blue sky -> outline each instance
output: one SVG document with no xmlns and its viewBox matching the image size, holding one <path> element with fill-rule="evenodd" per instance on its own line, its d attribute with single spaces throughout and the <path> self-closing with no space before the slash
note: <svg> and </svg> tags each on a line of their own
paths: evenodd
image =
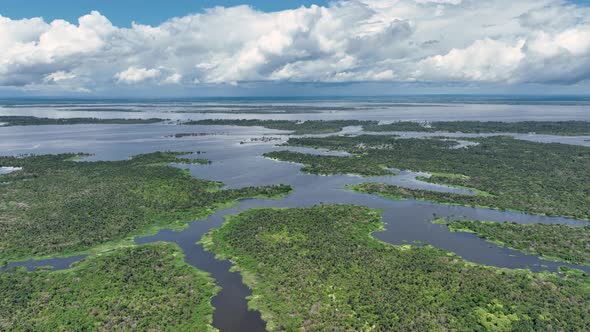
<svg viewBox="0 0 590 332">
<path fill-rule="evenodd" d="M 587 94 L 590 89 L 590 0 L 341 0 L 337 2 L 308 0 L 0 0 L 0 95 L 163 96 L 352 94 L 361 95 L 444 93 L 478 93 Z M 321 5 L 321 9 L 309 8 L 313 4 Z M 234 7 L 245 4 L 251 7 Z"/>
<path fill-rule="evenodd" d="M 201 0 L 0 0 L 0 15 L 15 18 L 25 18 L 37 16 L 43 17 L 49 21 L 60 18 L 75 23 L 79 17 L 93 10 L 97 10 L 107 17 L 117 26 L 129 26 L 132 21 L 144 24 L 156 25 L 172 17 L 182 16 L 203 11 L 203 9 L 218 6 L 233 6 L 247 4 L 263 11 L 275 11 L 294 8 L 301 6 L 308 6 L 312 4 L 326 5 L 329 1 L 306 0 Z"/>
</svg>

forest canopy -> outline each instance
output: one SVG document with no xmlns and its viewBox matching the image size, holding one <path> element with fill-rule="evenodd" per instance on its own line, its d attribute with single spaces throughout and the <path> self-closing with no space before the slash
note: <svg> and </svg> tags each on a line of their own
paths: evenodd
<svg viewBox="0 0 590 332">
<path fill-rule="evenodd" d="M 581 272 L 563 270 L 566 275 L 563 279 L 555 274 L 539 274 L 524 270 L 511 270 L 486 267 L 466 262 L 453 254 L 430 247 L 394 246 L 377 241 L 369 235 L 383 227 L 379 213 L 366 207 L 343 205 L 320 205 L 309 208 L 271 209 L 252 209 L 230 217 L 220 229 L 212 231 L 203 240 L 207 248 L 221 257 L 231 259 L 244 276 L 244 281 L 253 289 L 252 306 L 260 310 L 269 330 L 281 330 L 418 331 L 441 330 L 476 331 L 540 331 L 585 330 L 590 324 L 590 277 Z"/>
<path fill-rule="evenodd" d="M 0 116 L 0 126 L 23 126 L 46 125 L 64 125 L 87 124 L 145 124 L 158 123 L 164 121 L 164 119 L 153 118 L 147 119 L 113 119 L 91 118 L 44 118 L 29 116 Z"/>
<path fill-rule="evenodd" d="M 360 120 L 312 120 L 304 121 L 282 120 L 234 119 L 208 119 L 188 122 L 184 124 L 213 125 L 259 126 L 270 129 L 289 130 L 298 135 L 307 134 L 317 134 L 338 132 L 347 126 L 362 126 L 365 131 L 372 132 L 405 131 L 430 133 L 443 132 L 484 133 L 515 133 L 526 134 L 530 133 L 569 136 L 590 135 L 590 121 L 530 121 L 512 122 L 488 121 L 400 121 L 384 124 L 378 121 Z"/>
<path fill-rule="evenodd" d="M 170 152 L 156 152 L 137 156 L 128 160 L 116 161 L 79 162 L 72 160 L 80 155 L 72 154 L 27 156 L 23 157 L 0 157 L 0 166 L 21 167 L 21 170 L 0 176 L 0 230 L 0 261 L 22 260 L 30 257 L 75 253 L 103 245 L 113 245 L 132 236 L 162 227 L 182 228 L 190 221 L 206 217 L 216 209 L 234 203 L 239 199 L 262 196 L 272 197 L 288 193 L 292 188 L 283 185 L 220 190 L 222 183 L 196 179 L 188 171 L 173 167 L 168 163 L 203 163 L 202 159 L 177 158 L 186 153 Z"/>
<path fill-rule="evenodd" d="M 213 280 L 205 273 L 183 262 L 182 252 L 176 245 L 168 243 L 159 243 L 115 250 L 107 254 L 90 257 L 65 270 L 26 272 L 22 270 L 0 273 L 0 331 L 98 331 L 117 330 L 166 331 L 211 331 L 213 308 L 209 301 L 218 291 Z"/>
<path fill-rule="evenodd" d="M 460 220 L 445 222 L 451 231 L 458 232 L 467 232 L 474 233 L 487 240 L 496 244 L 525 252 L 525 253 L 543 256 L 544 258 L 578 264 L 590 265 L 590 226 L 579 227 L 557 224 L 520 224 L 508 222 L 499 223 L 495 222 Z"/>
<path fill-rule="evenodd" d="M 432 177 L 423 180 L 431 182 L 475 189 L 480 195 L 462 195 L 412 190 L 406 190 L 403 196 L 408 199 L 413 197 L 447 203 L 485 206 L 500 209 L 510 209 L 539 214 L 574 217 L 578 219 L 590 219 L 590 148 L 581 146 L 553 143 L 537 143 L 502 136 L 468 139 L 477 144 L 457 149 L 457 142 L 443 139 L 402 139 L 390 136 L 361 135 L 352 137 L 343 136 L 291 138 L 288 145 L 347 151 L 352 156 L 342 157 L 314 155 L 288 151 L 267 152 L 267 157 L 304 164 L 303 171 L 322 174 L 345 173 L 355 173 L 366 176 L 391 174 L 386 168 L 392 168 L 433 173 Z M 399 197 L 400 188 L 393 186 L 378 186 L 370 184 L 355 188 L 369 192 Z"/>
</svg>

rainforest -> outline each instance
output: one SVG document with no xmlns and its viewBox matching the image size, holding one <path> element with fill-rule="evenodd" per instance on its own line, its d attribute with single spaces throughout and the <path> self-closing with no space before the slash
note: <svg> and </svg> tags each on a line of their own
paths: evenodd
<svg viewBox="0 0 590 332">
<path fill-rule="evenodd" d="M 20 260 L 32 257 L 74 253 L 92 249 L 98 246 L 113 246 L 131 236 L 165 227 L 184 228 L 187 222 L 205 217 L 216 209 L 233 204 L 239 199 L 259 196 L 272 197 L 288 193 L 290 189 L 286 186 L 253 187 L 220 191 L 221 183 L 196 179 L 186 172 L 168 165 L 173 162 L 182 163 L 204 163 L 202 159 L 177 158 L 185 153 L 172 152 L 158 152 L 149 154 L 138 155 L 129 160 L 102 162 L 75 161 L 83 155 L 74 154 L 13 157 L 0 157 L 0 164 L 23 168 L 17 172 L 0 176 L 4 185 L 0 186 L 0 222 L 0 257 L 3 261 Z"/>
<path fill-rule="evenodd" d="M 524 105 L 474 104 L 393 103 L 386 100 L 338 101 L 226 100 L 96 101 L 0 101 L 0 301 L 0 331 L 108 331 L 113 330 L 170 331 L 587 331 L 590 324 L 590 143 L 589 118 L 578 112 L 583 106 L 551 105 L 522 113 Z"/>
<path fill-rule="evenodd" d="M 322 205 L 303 209 L 255 209 L 230 217 L 224 226 L 212 232 L 203 240 L 206 247 L 222 257 L 231 259 L 243 274 L 245 282 L 254 290 L 252 305 L 261 311 L 268 324 L 269 330 L 359 330 L 372 329 L 382 331 L 407 330 L 476 330 L 483 329 L 501 331 L 584 329 L 590 324 L 590 288 L 579 283 L 580 276 L 567 275 L 563 278 L 550 274 L 534 274 L 524 271 L 499 270 L 467 263 L 459 257 L 431 247 L 391 246 L 372 239 L 370 234 L 381 229 L 383 225 L 378 211 L 356 206 Z"/>
<path fill-rule="evenodd" d="M 477 144 L 455 149 L 458 143 L 452 140 L 430 139 L 400 139 L 390 136 L 361 135 L 353 137 L 335 136 L 320 138 L 290 138 L 288 145 L 348 151 L 352 155 L 344 157 L 315 155 L 289 151 L 279 151 L 267 153 L 267 157 L 304 164 L 303 171 L 320 174 L 351 173 L 367 176 L 391 174 L 391 168 L 428 172 L 433 174 L 424 181 L 474 189 L 474 195 L 464 195 L 407 189 L 395 186 L 370 183 L 354 186 L 350 189 L 397 197 L 425 199 L 439 202 L 516 210 L 547 215 L 564 216 L 586 219 L 590 219 L 590 192 L 587 184 L 590 180 L 590 150 L 585 147 L 560 144 L 547 144 L 532 142 L 501 136 L 475 139 L 461 138 Z"/>
</svg>

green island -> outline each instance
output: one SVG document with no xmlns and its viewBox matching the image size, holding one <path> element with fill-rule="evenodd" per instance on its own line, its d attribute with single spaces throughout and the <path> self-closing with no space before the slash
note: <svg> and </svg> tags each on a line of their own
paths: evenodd
<svg viewBox="0 0 590 332">
<path fill-rule="evenodd" d="M 89 108 L 73 108 L 67 109 L 67 111 L 84 112 L 112 112 L 131 113 L 140 113 L 144 111 L 138 109 L 122 108 L 97 108 L 91 107 Z"/>
<path fill-rule="evenodd" d="M 208 119 L 204 120 L 190 121 L 182 123 L 184 125 L 223 125 L 244 126 L 248 127 L 259 126 L 269 129 L 292 131 L 292 134 L 299 135 L 333 133 L 341 131 L 345 126 L 359 126 L 368 122 L 366 121 L 351 120 L 309 121 L 277 120 L 239 119 Z"/>
<path fill-rule="evenodd" d="M 1 126 L 24 126 L 47 125 L 65 125 L 88 124 L 148 124 L 157 123 L 165 121 L 164 119 L 153 118 L 145 119 L 112 119 L 90 118 L 44 118 L 29 116 L 0 116 L 0 122 Z"/>
<path fill-rule="evenodd" d="M 301 171 L 308 173 L 324 175 L 337 174 L 355 174 L 367 176 L 394 175 L 394 172 L 388 170 L 381 165 L 367 163 L 364 159 L 357 156 L 348 156 L 344 157 L 336 156 L 320 156 L 323 158 L 313 158 L 317 155 L 308 154 L 285 150 L 266 153 L 263 156 L 276 160 L 293 162 L 303 164 Z"/>
<path fill-rule="evenodd" d="M 201 132 L 199 133 L 178 133 L 171 135 L 165 137 L 169 137 L 176 138 L 190 137 L 194 137 L 211 136 L 216 136 L 220 134 L 214 133 L 209 133 Z"/>
<path fill-rule="evenodd" d="M 590 226 L 579 227 L 556 224 L 522 224 L 507 222 L 500 223 L 496 222 L 478 221 L 456 220 L 447 222 L 439 219 L 437 223 L 445 223 L 451 231 L 475 233 L 482 238 L 499 245 L 521 251 L 530 254 L 540 255 L 544 258 L 556 261 L 562 261 L 577 264 L 590 265 Z"/>
<path fill-rule="evenodd" d="M 430 132 L 451 132 L 474 133 L 517 133 L 526 134 L 530 133 L 569 136 L 590 135 L 590 121 L 533 121 L 511 122 L 489 121 L 441 121 L 425 122 L 421 123 L 415 122 L 402 121 L 389 124 L 380 124 L 382 125 L 368 124 L 363 127 L 367 131 L 381 132 L 386 131 L 407 131 Z"/>
<path fill-rule="evenodd" d="M 174 243 L 157 243 L 126 248 L 84 259 L 68 269 L 57 271 L 38 270 L 34 272 L 27 272 L 21 269 L 0 273 L 0 331 L 96 331 L 129 330 L 154 331 L 213 331 L 212 322 L 213 309 L 209 300 L 219 291 L 213 279 L 207 274 L 185 263 L 182 252 Z"/>
<path fill-rule="evenodd" d="M 207 234 L 202 241 L 206 248 L 221 257 L 231 259 L 242 274 L 244 281 L 252 290 L 251 307 L 260 310 L 269 330 L 274 331 L 284 330 L 401 331 L 441 331 L 446 330 L 469 331 L 581 331 L 590 326 L 590 277 L 580 271 L 562 268 L 563 279 L 556 274 L 494 268 L 466 262 L 454 254 L 430 247 L 396 246 L 377 241 L 370 234 L 383 229 L 380 213 L 365 207 L 346 205 L 321 205 L 309 208 L 271 209 L 253 209 L 229 217 L 222 227 Z"/>
<path fill-rule="evenodd" d="M 569 136 L 590 135 L 590 121 L 530 121 L 512 122 L 490 121 L 402 121 L 385 124 L 381 124 L 377 121 L 359 120 L 311 120 L 305 121 L 277 120 L 216 119 L 212 120 L 202 120 L 186 122 L 182 124 L 215 125 L 258 126 L 270 129 L 287 130 L 293 131 L 296 135 L 340 132 L 345 126 L 362 126 L 365 131 L 372 132 L 406 131 L 432 133 L 439 132 L 486 133 L 517 133 L 526 134 L 530 133 L 554 135 Z"/>
<path fill-rule="evenodd" d="M 128 160 L 118 161 L 81 162 L 73 160 L 81 155 L 74 154 L 0 157 L 0 166 L 18 167 L 22 170 L 0 176 L 0 258 L 0 262 L 23 260 L 33 257 L 38 258 L 56 255 L 67 255 L 88 251 L 102 251 L 132 242 L 133 236 L 152 233 L 161 228 L 183 229 L 190 221 L 204 218 L 218 209 L 236 204 L 239 199 L 258 197 L 277 197 L 290 192 L 291 188 L 283 185 L 220 190 L 222 183 L 194 178 L 189 172 L 169 165 L 171 163 L 207 163 L 202 159 L 177 158 L 188 153 L 174 152 L 157 152 L 136 156 Z"/>
<path fill-rule="evenodd" d="M 590 151 L 587 147 L 553 143 L 537 143 L 502 136 L 468 139 L 479 144 L 462 148 L 453 148 L 458 142 L 435 139 L 400 139 L 391 136 L 371 135 L 362 135 L 353 137 L 335 136 L 320 138 L 291 138 L 287 145 L 348 151 L 352 156 L 340 157 L 305 154 L 291 151 L 278 151 L 264 154 L 270 158 L 304 164 L 303 171 L 322 174 L 353 173 L 365 176 L 384 175 L 391 172 L 384 167 L 433 173 L 432 177 L 423 180 L 430 182 L 474 189 L 478 195 L 464 195 L 416 190 L 403 190 L 395 186 L 373 184 L 363 184 L 352 189 L 393 197 L 414 198 L 424 199 L 442 203 L 483 206 L 497 209 L 514 210 L 543 215 L 573 217 L 579 219 L 590 219 Z"/>
<path fill-rule="evenodd" d="M 215 114 L 294 114 L 317 113 L 336 111 L 352 111 L 360 109 L 359 107 L 335 106 L 307 105 L 287 105 L 283 104 L 257 105 L 231 104 L 208 104 L 201 106 L 191 106 L 192 109 L 187 108 L 182 110 L 175 110 L 174 113 L 192 113 Z"/>
</svg>

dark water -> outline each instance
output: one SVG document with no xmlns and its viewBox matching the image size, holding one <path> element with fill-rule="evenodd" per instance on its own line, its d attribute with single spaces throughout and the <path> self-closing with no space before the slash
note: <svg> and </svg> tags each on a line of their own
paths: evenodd
<svg viewBox="0 0 590 332">
<path fill-rule="evenodd" d="M 284 183 L 294 187 L 293 193 L 278 201 L 257 199 L 241 201 L 236 207 L 218 212 L 203 221 L 194 222 L 182 232 L 164 230 L 153 236 L 136 239 L 137 243 L 163 241 L 176 242 L 185 252 L 186 262 L 208 272 L 223 289 L 212 301 L 215 307 L 214 326 L 223 331 L 263 331 L 265 326 L 258 312 L 248 310 L 246 297 L 250 295 L 249 289 L 244 286 L 238 273 L 230 272 L 231 262 L 218 260 L 196 243 L 207 231 L 221 226 L 226 215 L 240 212 L 253 207 L 305 207 L 323 203 L 357 204 L 382 209 L 386 230 L 375 234 L 376 239 L 393 244 L 422 243 L 453 252 L 469 261 L 498 267 L 556 271 L 559 266 L 576 267 L 590 273 L 590 267 L 548 261 L 489 243 L 472 234 L 452 233 L 443 225 L 436 225 L 427 221 L 435 216 L 496 221 L 511 221 L 521 223 L 556 223 L 580 226 L 589 223 L 566 218 L 556 218 L 487 209 L 442 205 L 414 200 L 394 201 L 376 196 L 346 191 L 343 186 L 368 181 L 379 181 L 413 188 L 457 192 L 467 192 L 462 189 L 421 182 L 414 178 L 426 174 L 404 171 L 394 176 L 367 178 L 346 175 L 324 176 L 304 174 L 299 171 L 301 165 L 270 160 L 262 157 L 262 153 L 285 148 L 272 145 L 278 142 L 239 144 L 264 135 L 275 135 L 282 132 L 257 128 L 214 126 L 187 126 L 154 124 L 150 125 L 95 125 L 12 127 L 0 128 L 0 154 L 83 152 L 94 153 L 86 160 L 104 160 L 125 159 L 132 155 L 164 150 L 194 152 L 205 152 L 198 157 L 212 159 L 213 165 L 176 165 L 190 171 L 196 177 L 222 181 L 230 188 Z M 16 263 L 9 266 L 25 266 L 31 269 L 37 266 L 51 265 L 58 269 L 63 269 L 84 256 Z M 581 116 L 578 106 L 567 108 L 565 113 L 550 113 L 543 108 L 532 116 L 527 117 L 528 107 L 519 106 L 527 120 L 563 116 L 567 118 Z M 570 144 L 588 144 L 581 138 L 528 135 L 517 135 L 518 138 L 544 142 L 560 142 Z M 366 118 L 380 117 L 384 121 L 406 116 L 409 111 L 402 109 L 395 112 L 390 109 L 366 111 Z M 495 107 L 518 107 L 513 105 L 486 105 L 476 113 L 486 113 L 490 119 L 507 112 L 501 108 L 495 113 Z M 204 132 L 212 135 L 188 137 L 178 139 L 166 137 L 173 133 Z M 457 117 L 469 118 L 470 112 L 476 105 L 467 105 L 464 111 L 447 115 L 446 119 Z M 422 115 L 445 111 L 437 107 L 424 107 L 415 114 Z M 337 118 L 348 111 L 326 112 L 319 114 L 326 119 Z M 322 154 L 342 154 L 333 152 L 298 148 L 299 151 Z M 292 114 L 288 117 L 318 116 L 318 114 Z M 346 128 L 349 133 L 358 133 L 358 128 Z M 423 135 L 416 133 L 402 133 L 408 137 Z M 57 115 L 70 111 L 58 110 Z M 218 117 L 208 114 L 209 119 Z M 15 112 L 11 109 L 0 112 Z M 109 118 L 113 112 L 106 112 Z"/>
</svg>

